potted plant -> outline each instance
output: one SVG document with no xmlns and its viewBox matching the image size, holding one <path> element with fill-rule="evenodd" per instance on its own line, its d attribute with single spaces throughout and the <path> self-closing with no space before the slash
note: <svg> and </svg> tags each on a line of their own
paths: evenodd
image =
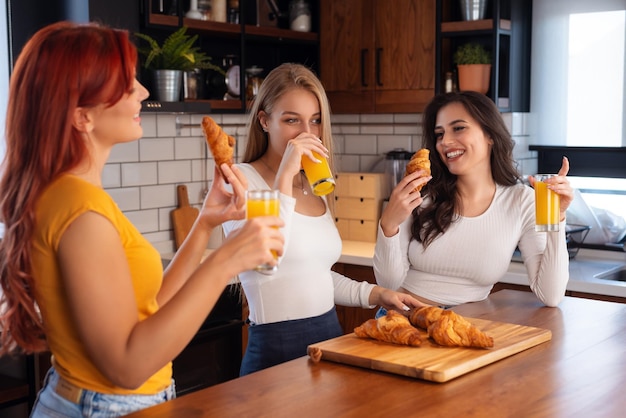
<svg viewBox="0 0 626 418">
<path fill-rule="evenodd" d="M 179 101 L 183 72 L 209 69 L 223 73 L 222 69 L 211 62 L 211 58 L 194 45 L 199 35 L 190 36 L 186 33 L 187 27 L 183 26 L 167 37 L 161 46 L 154 38 L 146 34 L 140 33 L 134 34 L 140 39 L 145 41 L 148 45 L 138 45 L 138 52 L 143 58 L 142 66 L 152 74 L 156 98 L 161 101 Z"/>
<path fill-rule="evenodd" d="M 477 43 L 468 43 L 459 47 L 454 54 L 454 61 L 458 68 L 459 86 L 460 90 L 468 90 L 475 91 L 486 94 L 489 89 L 489 85 L 491 65 L 491 55 L 483 46 Z"/>
</svg>

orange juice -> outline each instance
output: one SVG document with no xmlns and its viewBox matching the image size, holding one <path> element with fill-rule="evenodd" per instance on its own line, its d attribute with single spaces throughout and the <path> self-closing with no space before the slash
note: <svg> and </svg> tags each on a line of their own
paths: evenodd
<svg viewBox="0 0 626 418">
<path fill-rule="evenodd" d="M 317 164 L 307 156 L 303 156 L 301 163 L 314 195 L 321 196 L 331 193 L 335 187 L 335 181 L 330 169 L 327 159 L 315 152 L 313 152 L 314 157 L 321 161 Z"/>
<path fill-rule="evenodd" d="M 543 180 L 556 175 L 537 175 L 535 178 L 535 182 L 534 186 L 535 190 L 536 208 L 536 231 L 559 231 L 560 206 L 560 202 L 558 194 L 548 189 L 547 184 Z"/>
<path fill-rule="evenodd" d="M 246 219 L 248 219 L 260 216 L 279 216 L 279 190 L 251 190 L 246 192 Z M 256 270 L 264 274 L 272 274 L 277 270 L 277 266 L 261 265 L 256 267 Z M 275 259 L 279 259 L 276 252 L 272 250 Z"/>
</svg>

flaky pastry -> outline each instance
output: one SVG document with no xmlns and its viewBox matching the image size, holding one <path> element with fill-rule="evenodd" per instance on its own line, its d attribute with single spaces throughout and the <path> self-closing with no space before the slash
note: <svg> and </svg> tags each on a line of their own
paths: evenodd
<svg viewBox="0 0 626 418">
<path fill-rule="evenodd" d="M 430 176 L 431 174 L 431 163 L 429 159 L 429 149 L 422 148 L 413 154 L 413 155 L 407 164 L 405 171 L 405 176 L 410 174 L 419 170 L 424 170 L 424 174 L 419 178 Z M 421 191 L 423 185 L 418 185 L 413 191 Z"/>
</svg>

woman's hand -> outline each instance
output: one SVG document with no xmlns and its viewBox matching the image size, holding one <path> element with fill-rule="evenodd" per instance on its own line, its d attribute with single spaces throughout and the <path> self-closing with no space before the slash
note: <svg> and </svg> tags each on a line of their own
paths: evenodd
<svg viewBox="0 0 626 418">
<path fill-rule="evenodd" d="M 299 173 L 302 167 L 302 158 L 309 158 L 313 161 L 319 161 L 314 157 L 313 152 L 315 152 L 322 156 L 328 158 L 328 151 L 320 139 L 311 133 L 303 132 L 295 138 L 288 141 L 282 157 L 281 163 L 276 174 L 276 180 L 275 187 L 290 196 L 294 177 Z"/>
<path fill-rule="evenodd" d="M 284 222 L 278 217 L 272 216 L 261 216 L 248 219 L 241 228 L 232 231 L 216 251 L 224 251 L 228 258 L 230 265 L 234 264 L 238 265 L 237 271 L 233 271 L 233 276 L 247 270 L 252 270 L 257 266 L 262 264 L 277 265 L 277 260 L 274 256 L 273 251 L 278 257 L 282 256 L 284 249 L 284 238 L 279 229 L 284 226 Z"/>
<path fill-rule="evenodd" d="M 380 223 L 383 233 L 388 237 L 392 236 L 398 233 L 399 225 L 403 223 L 412 212 L 416 208 L 424 201 L 419 191 L 414 190 L 417 186 L 425 184 L 432 178 L 431 176 L 423 177 L 425 173 L 424 170 L 419 170 L 404 177 L 396 186 L 391 194 L 387 205 L 381 216 Z"/>
<path fill-rule="evenodd" d="M 574 192 L 566 176 L 569 171 L 569 160 L 564 156 L 562 161 L 562 165 L 556 177 L 550 178 L 545 181 L 548 188 L 558 194 L 560 199 L 560 222 L 564 221 L 566 217 L 566 212 L 574 198 Z M 535 181 L 534 176 L 529 176 L 528 179 L 532 187 L 534 187 Z"/>
<path fill-rule="evenodd" d="M 212 183 L 211 188 L 206 196 L 200 216 L 200 220 L 207 229 L 211 229 L 228 220 L 234 220 L 243 219 L 245 215 L 245 192 L 247 188 L 247 180 L 244 174 L 235 166 L 230 167 L 226 164 L 222 164 L 221 171 L 216 166 L 214 172 L 214 179 Z M 233 192 L 227 191 L 222 173 L 223 172 L 228 182 L 232 187 Z"/>
<path fill-rule="evenodd" d="M 412 296 L 408 294 L 395 291 L 379 286 L 375 286 L 370 294 L 370 299 L 369 301 L 371 305 L 379 305 L 388 310 L 395 310 L 406 315 L 406 313 L 415 308 L 430 306 L 419 301 Z"/>
</svg>

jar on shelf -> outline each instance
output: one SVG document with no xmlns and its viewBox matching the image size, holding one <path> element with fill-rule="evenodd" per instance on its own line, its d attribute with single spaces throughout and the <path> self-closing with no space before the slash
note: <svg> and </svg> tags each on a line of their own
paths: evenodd
<svg viewBox="0 0 626 418">
<path fill-rule="evenodd" d="M 246 91 L 246 96 L 247 100 L 254 99 L 258 93 L 258 92 L 263 81 L 263 78 L 260 76 L 264 69 L 257 66 L 253 66 L 246 69 L 246 76 L 247 80 Z"/>
<path fill-rule="evenodd" d="M 291 0 L 289 4 L 289 15 L 290 29 L 295 31 L 304 32 L 309 32 L 311 29 L 311 15 L 310 6 L 308 0 Z"/>
</svg>

